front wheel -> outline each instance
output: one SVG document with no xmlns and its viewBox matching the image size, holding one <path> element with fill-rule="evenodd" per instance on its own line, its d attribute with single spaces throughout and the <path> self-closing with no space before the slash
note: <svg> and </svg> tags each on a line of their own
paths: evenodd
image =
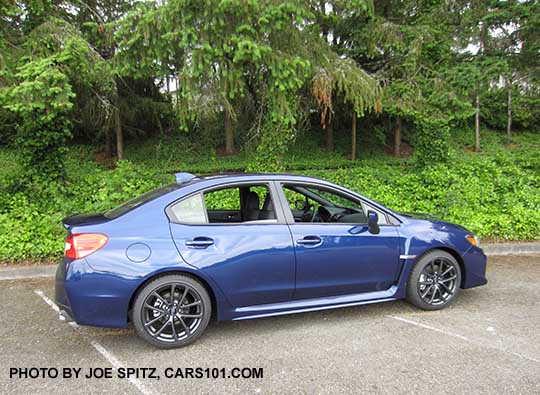
<svg viewBox="0 0 540 395">
<path fill-rule="evenodd" d="M 435 250 L 426 254 L 417 261 L 410 274 L 407 286 L 407 300 L 414 305 L 425 310 L 438 310 L 446 307 L 453 302 L 460 290 L 461 278 L 461 272 L 459 264 L 453 256 L 444 251 L 439 250 Z"/>
<path fill-rule="evenodd" d="M 132 314 L 133 324 L 139 336 L 151 344 L 159 348 L 176 348 L 190 344 L 202 335 L 208 324 L 211 316 L 211 302 L 208 292 L 202 284 L 190 276 L 182 275 L 166 275 L 153 280 L 143 287 L 136 297 Z"/>
</svg>

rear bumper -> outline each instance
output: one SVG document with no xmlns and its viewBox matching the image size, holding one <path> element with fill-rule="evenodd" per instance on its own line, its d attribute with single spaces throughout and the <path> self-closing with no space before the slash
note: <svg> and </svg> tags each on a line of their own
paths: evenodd
<svg viewBox="0 0 540 395">
<path fill-rule="evenodd" d="M 57 266 L 55 278 L 55 301 L 61 311 L 64 311 L 70 318 L 75 319 L 66 292 L 64 285 L 64 281 L 66 276 L 66 270 L 69 263 L 65 260 Z"/>
<path fill-rule="evenodd" d="M 84 325 L 123 328 L 127 327 L 127 316 L 129 304 L 129 299 L 133 289 L 133 281 L 124 281 L 109 273 L 94 272 L 84 259 L 71 261 L 65 258 L 57 267 L 55 283 L 55 300 L 60 309 L 80 325 Z"/>
</svg>

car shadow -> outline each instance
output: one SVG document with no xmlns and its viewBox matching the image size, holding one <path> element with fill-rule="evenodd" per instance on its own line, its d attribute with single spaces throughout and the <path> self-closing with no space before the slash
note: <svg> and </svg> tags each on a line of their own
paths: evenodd
<svg viewBox="0 0 540 395">
<path fill-rule="evenodd" d="M 229 344 L 241 343 L 249 338 L 253 341 L 266 338 L 271 334 L 289 333 L 306 330 L 319 331 L 323 332 L 337 326 L 344 325 L 379 322 L 387 320 L 389 316 L 411 316 L 424 317 L 465 312 L 478 309 L 483 300 L 490 300 L 487 296 L 480 299 L 481 294 L 475 289 L 470 290 L 462 290 L 456 301 L 446 309 L 434 311 L 425 311 L 417 309 L 403 300 L 318 311 L 237 321 L 212 321 L 203 335 L 197 341 L 183 349 L 191 349 L 203 346 L 215 346 L 225 342 Z M 146 343 L 137 336 L 131 325 L 128 329 L 116 329 L 81 327 L 86 334 L 92 337 L 105 339 L 114 337 L 114 348 L 122 352 L 122 349 L 130 350 L 134 347 L 138 350 L 144 350 L 154 352 L 162 351 Z"/>
</svg>

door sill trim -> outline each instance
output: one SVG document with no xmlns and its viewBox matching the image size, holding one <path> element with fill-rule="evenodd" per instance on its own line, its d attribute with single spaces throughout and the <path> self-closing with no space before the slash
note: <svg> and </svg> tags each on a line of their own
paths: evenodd
<svg viewBox="0 0 540 395">
<path fill-rule="evenodd" d="M 311 299 L 298 300 L 269 304 L 242 307 L 234 309 L 234 314 L 240 315 L 232 320 L 240 320 L 266 317 L 331 309 L 396 300 L 395 296 L 398 287 L 394 285 L 387 290 L 355 294 L 343 295 Z"/>
</svg>

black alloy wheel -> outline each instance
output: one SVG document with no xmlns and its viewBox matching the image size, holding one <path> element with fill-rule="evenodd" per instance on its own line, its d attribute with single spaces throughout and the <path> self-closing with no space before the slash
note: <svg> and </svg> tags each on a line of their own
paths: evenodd
<svg viewBox="0 0 540 395">
<path fill-rule="evenodd" d="M 137 296 L 133 310 L 133 322 L 138 333 L 143 339 L 160 348 L 174 348 L 184 346 L 194 341 L 203 333 L 207 326 L 211 315 L 211 302 L 207 291 L 198 281 L 191 277 L 182 275 L 169 275 L 160 277 L 146 285 Z"/>
<path fill-rule="evenodd" d="M 459 264 L 453 256 L 444 251 L 438 250 L 434 250 L 425 255 L 416 263 L 411 272 L 407 286 L 407 298 L 411 303 L 420 308 L 427 310 L 434 310 L 441 309 L 449 305 L 455 298 L 459 292 L 461 281 L 461 272 Z"/>
</svg>

